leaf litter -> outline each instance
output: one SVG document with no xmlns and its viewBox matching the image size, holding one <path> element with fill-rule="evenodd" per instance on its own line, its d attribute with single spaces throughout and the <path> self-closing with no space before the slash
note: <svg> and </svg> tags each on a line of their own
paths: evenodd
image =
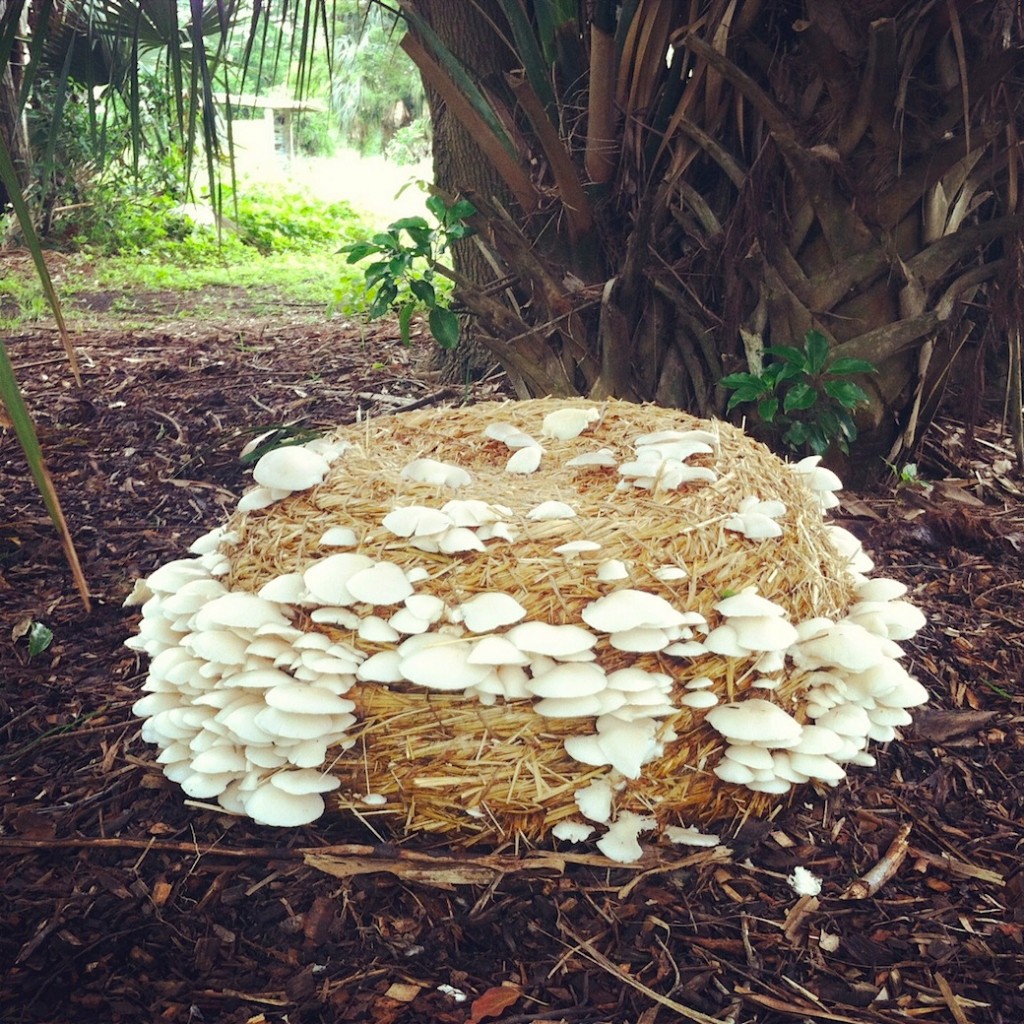
<svg viewBox="0 0 1024 1024">
<path fill-rule="evenodd" d="M 0 434 L 0 892 L 0 1018 L 11 1021 L 322 1022 L 644 1022 L 675 1019 L 759 1024 L 810 1021 L 1018 1024 L 1024 1017 L 1024 823 L 1024 560 L 1019 485 L 994 427 L 970 450 L 947 423 L 921 457 L 955 483 L 940 488 L 850 496 L 839 520 L 861 538 L 886 573 L 907 583 L 930 623 L 908 648 L 908 663 L 934 697 L 903 738 L 837 788 L 816 794 L 687 856 L 656 849 L 628 869 L 564 844 L 534 846 L 517 837 L 493 852 L 454 851 L 435 838 L 386 834 L 369 813 L 290 830 L 266 829 L 188 801 L 163 777 L 130 712 L 146 669 L 122 644 L 134 621 L 120 605 L 133 583 L 223 519 L 249 481 L 237 452 L 265 430 L 325 429 L 373 415 L 463 398 L 421 367 L 388 323 L 367 333 L 354 325 L 296 317 L 290 322 L 179 323 L 156 331 L 105 329 L 78 333 L 86 387 L 74 389 L 51 331 L 26 332 L 9 343 L 95 596 L 92 614 L 82 614 L 54 537 L 9 434 Z M 31 651 L 17 625 L 29 621 L 53 632 L 49 648 Z M 788 880 L 800 867 L 822 881 L 820 893 L 799 895 Z M 497 374 L 465 391 L 472 400 L 503 396 Z"/>
</svg>

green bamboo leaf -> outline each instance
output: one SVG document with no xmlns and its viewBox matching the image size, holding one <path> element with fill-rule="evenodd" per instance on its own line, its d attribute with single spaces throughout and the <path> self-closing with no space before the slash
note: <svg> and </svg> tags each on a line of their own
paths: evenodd
<svg viewBox="0 0 1024 1024">
<path fill-rule="evenodd" d="M 346 263 L 351 264 L 361 261 L 369 255 L 378 253 L 380 251 L 379 247 L 367 242 L 358 242 L 341 247 L 339 252 L 347 255 Z"/>
<path fill-rule="evenodd" d="M 81 384 L 81 377 L 77 358 L 69 336 L 60 303 L 43 255 L 42 247 L 32 221 L 31 215 L 22 193 L 20 183 L 6 146 L 0 137 L 0 180 L 3 184 L 19 222 L 26 245 L 30 252 L 43 290 L 54 316 L 76 383 Z"/>
<path fill-rule="evenodd" d="M 6 347 L 0 339 L 0 401 L 6 409 L 19 443 L 25 454 L 29 469 L 60 537 L 62 546 L 82 601 L 87 611 L 91 610 L 88 588 L 60 503 L 41 450 L 30 413 L 16 381 L 14 370 L 7 353 Z M 0 153 L 6 154 L 4 147 L 0 145 Z"/>
<path fill-rule="evenodd" d="M 409 282 L 409 287 L 415 297 L 422 303 L 429 308 L 434 308 L 436 305 L 436 293 L 432 284 L 428 281 L 421 279 L 416 279 Z"/>
<path fill-rule="evenodd" d="M 778 411 L 779 405 L 779 400 L 775 396 L 764 400 L 758 403 L 757 408 L 758 414 L 762 420 L 768 423 L 773 422 Z"/>
<path fill-rule="evenodd" d="M 511 29 L 517 56 L 535 93 L 549 113 L 557 120 L 555 95 L 551 83 L 551 67 L 543 52 L 531 19 L 522 0 L 506 0 L 502 4 L 502 8 Z"/>
<path fill-rule="evenodd" d="M 41 622 L 33 621 L 29 629 L 28 636 L 28 652 L 30 657 L 35 657 L 48 649 L 53 642 L 53 632 Z"/>
<path fill-rule="evenodd" d="M 458 200 L 447 210 L 445 220 L 446 226 L 450 228 L 454 226 L 454 222 L 466 220 L 476 215 L 478 212 L 477 208 L 468 200 Z"/>
</svg>

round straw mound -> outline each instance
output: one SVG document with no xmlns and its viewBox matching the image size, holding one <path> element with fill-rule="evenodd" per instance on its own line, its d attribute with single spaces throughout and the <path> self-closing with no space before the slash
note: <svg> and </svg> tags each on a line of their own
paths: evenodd
<svg viewBox="0 0 1024 1024">
<path fill-rule="evenodd" d="M 772 814 L 802 783 L 838 784 L 848 764 L 871 765 L 868 741 L 888 742 L 928 694 L 899 664 L 899 645 L 924 623 L 896 581 L 866 577 L 872 563 L 851 534 L 824 521 L 840 481 L 811 458 L 791 466 L 729 424 L 699 421 L 680 412 L 619 402 L 540 400 L 425 411 L 372 420 L 316 441 L 263 454 L 253 469 L 255 482 L 228 523 L 194 542 L 191 557 L 160 566 L 125 602 L 143 605 L 139 633 L 126 643 L 151 657 L 150 673 L 135 709 L 167 775 L 189 795 L 273 826 L 312 822 L 330 804 L 391 831 L 442 833 L 457 845 L 547 837 L 579 841 L 599 825 L 598 849 L 620 862 L 638 859 L 642 831 L 707 845 L 692 827 Z"/>
<path fill-rule="evenodd" d="M 254 592 L 274 576 L 301 571 L 325 553 L 318 540 L 330 526 L 350 526 L 361 538 L 357 552 L 431 574 L 415 588 L 456 608 L 475 594 L 498 591 L 512 595 L 526 610 L 524 621 L 582 625 L 582 608 L 623 585 L 660 595 L 680 609 L 696 610 L 713 623 L 715 601 L 749 587 L 782 606 L 793 623 L 817 616 L 839 617 L 851 601 L 852 579 L 825 533 L 819 500 L 777 456 L 729 424 L 703 422 L 680 412 L 613 401 L 599 405 L 600 419 L 576 438 L 562 441 L 540 436 L 545 415 L 564 407 L 595 408 L 593 403 L 539 400 L 427 411 L 383 418 L 338 432 L 350 444 L 320 487 L 298 493 L 260 513 L 239 515 L 229 526 L 241 538 L 231 557 L 230 588 Z M 345 695 L 357 704 L 353 746 L 331 763 L 330 772 L 342 781 L 337 806 L 394 818 L 405 830 L 447 833 L 466 843 L 518 834 L 536 840 L 561 820 L 580 817 L 573 794 L 610 770 L 581 764 L 566 754 L 564 737 L 593 730 L 592 720 L 544 718 L 528 699 L 486 706 L 459 693 L 433 692 L 412 684 L 359 684 Z M 663 721 L 678 737 L 615 795 L 615 807 L 656 815 L 660 821 L 714 822 L 740 814 L 764 815 L 779 798 L 720 782 L 709 769 L 723 749 L 722 737 L 703 722 L 705 711 L 683 708 Z M 439 507 L 454 497 L 509 507 L 515 542 L 487 541 L 485 552 L 451 556 L 421 552 L 380 525 L 390 510 L 409 505 Z M 653 432 L 710 430 L 719 438 L 715 454 L 694 456 L 688 464 L 712 467 L 719 479 L 666 491 L 618 487 L 621 478 L 614 468 L 566 468 L 567 460 L 606 447 L 620 465 L 634 458 L 633 439 Z M 676 677 L 676 694 L 693 675 L 709 677 L 720 700 L 732 700 L 753 682 L 752 661 L 709 655 L 694 661 L 618 651 L 603 638 L 596 646 L 598 663 L 609 672 L 630 665 Z M 786 505 L 781 538 L 751 542 L 722 525 L 748 496 L 781 500 Z M 484 435 L 488 425 L 510 422 L 546 449 L 535 473 L 507 473 L 508 446 Z M 457 489 L 407 481 L 401 473 L 415 458 L 429 458 L 466 469 L 473 479 Z M 573 519 L 531 521 L 528 512 L 549 499 L 565 502 L 578 513 Z M 629 566 L 629 579 L 602 584 L 596 568 L 610 558 Z M 361 642 L 351 630 L 316 627 L 371 654 L 390 645 Z M 579 540 L 597 542 L 601 548 L 568 556 L 552 549 Z M 666 565 L 686 570 L 686 578 L 664 582 L 654 573 Z M 360 798 L 367 793 L 384 795 L 386 808 L 370 812 Z M 787 679 L 775 693 L 780 704 L 787 705 L 796 683 Z"/>
</svg>

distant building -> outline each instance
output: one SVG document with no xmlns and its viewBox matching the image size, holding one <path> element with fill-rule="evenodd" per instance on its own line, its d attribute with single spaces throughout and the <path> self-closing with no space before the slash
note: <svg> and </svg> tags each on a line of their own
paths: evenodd
<svg viewBox="0 0 1024 1024">
<path fill-rule="evenodd" d="M 297 154 L 294 116 L 306 112 L 324 112 L 328 108 L 317 100 L 296 100 L 278 96 L 261 96 L 241 94 L 229 98 L 220 93 L 216 98 L 230 118 L 230 128 L 236 160 L 245 163 L 250 162 L 262 165 L 271 160 L 286 168 Z"/>
</svg>

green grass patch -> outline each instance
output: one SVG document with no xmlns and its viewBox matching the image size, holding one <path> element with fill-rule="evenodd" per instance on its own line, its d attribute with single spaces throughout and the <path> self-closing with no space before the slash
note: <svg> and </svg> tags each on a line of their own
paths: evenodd
<svg viewBox="0 0 1024 1024">
<path fill-rule="evenodd" d="M 136 196 L 134 202 L 105 203 L 102 216 L 93 209 L 57 273 L 58 293 L 70 322 L 80 327 L 113 320 L 125 327 L 143 327 L 157 320 L 209 317 L 222 320 L 237 316 L 276 317 L 350 315 L 366 309 L 365 284 L 361 270 L 348 264 L 339 249 L 372 233 L 372 228 L 345 202 L 320 203 L 303 196 L 252 189 L 226 202 L 220 230 L 206 223 L 203 208 L 183 206 L 161 196 Z M 0 282 L 0 328 L 11 329 L 50 315 L 34 270 L 27 266 L 9 269 Z"/>
</svg>

